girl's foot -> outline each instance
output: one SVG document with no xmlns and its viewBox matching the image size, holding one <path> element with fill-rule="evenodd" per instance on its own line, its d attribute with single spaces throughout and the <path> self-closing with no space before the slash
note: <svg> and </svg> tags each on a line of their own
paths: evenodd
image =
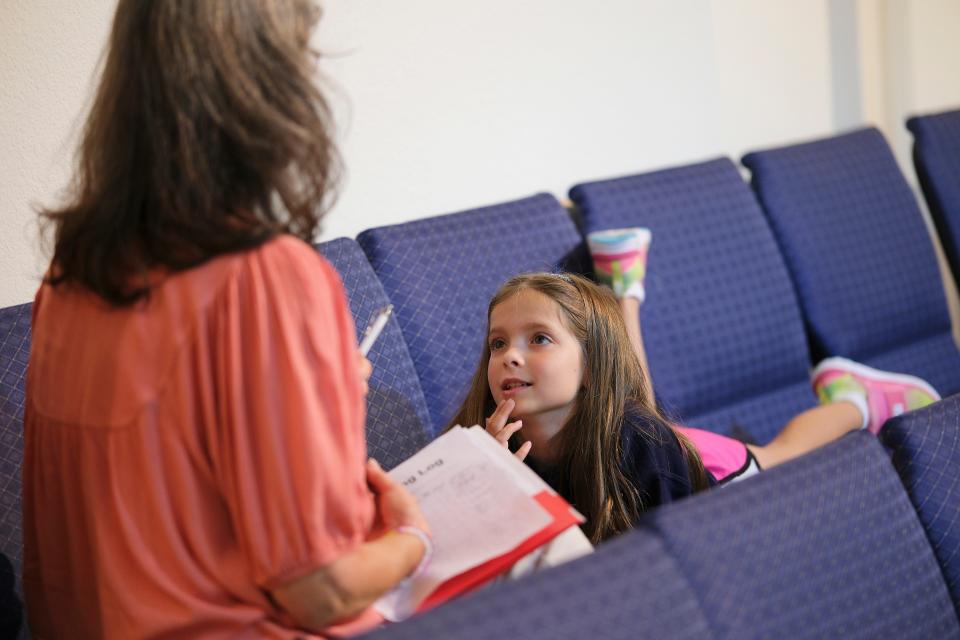
<svg viewBox="0 0 960 640">
<path fill-rule="evenodd" d="M 627 228 L 593 232 L 587 235 L 588 246 L 593 259 L 595 275 L 599 283 L 609 286 L 619 298 L 632 297 L 643 303 L 645 296 L 643 282 L 645 278 L 647 254 L 651 239 L 651 231 L 646 228 Z"/>
<path fill-rule="evenodd" d="M 822 404 L 839 401 L 849 401 L 857 405 L 864 417 L 863 427 L 876 435 L 888 418 L 929 405 L 940 399 L 940 395 L 929 383 L 915 376 L 887 372 L 869 367 L 844 358 L 834 357 L 822 361 L 812 372 L 813 387 Z"/>
</svg>

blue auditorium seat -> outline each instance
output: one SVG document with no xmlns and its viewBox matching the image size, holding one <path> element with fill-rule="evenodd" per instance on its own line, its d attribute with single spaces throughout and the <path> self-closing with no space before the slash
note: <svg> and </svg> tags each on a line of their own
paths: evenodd
<svg viewBox="0 0 960 640">
<path fill-rule="evenodd" d="M 668 413 L 686 424 L 726 434 L 737 424 L 763 443 L 771 439 L 793 415 L 816 405 L 809 383 L 810 361 L 800 311 L 786 267 L 753 194 L 729 159 L 721 159 L 633 176 L 576 185 L 569 194 L 581 212 L 585 232 L 622 227 L 649 226 L 653 235 L 646 280 L 647 297 L 641 316 L 645 346 L 658 400 Z"/>
<path fill-rule="evenodd" d="M 721 639 L 760 638 L 864 638 L 960 638 L 960 627 L 939 566 L 916 513 L 881 445 L 870 435 L 860 431 L 803 457 L 743 482 L 653 510 L 649 518 L 690 584 L 711 627 L 710 637 Z"/>
<path fill-rule="evenodd" d="M 389 469 L 406 459 L 428 443 L 430 438 L 430 421 L 425 401 L 407 347 L 395 318 L 391 318 L 368 355 L 373 367 L 367 399 L 366 435 L 369 455 L 377 459 L 384 468 Z M 320 244 L 317 248 L 338 271 L 344 284 L 359 337 L 376 312 L 390 303 L 383 288 L 362 251 L 353 239 L 341 238 Z"/>
<path fill-rule="evenodd" d="M 21 604 L 20 574 L 22 557 L 21 492 L 21 468 L 23 456 L 23 415 L 25 396 L 25 376 L 29 357 L 31 312 L 30 303 L 0 309 L 0 553 L 9 563 L 0 558 L 0 635 L 21 626 L 23 615 Z M 15 593 L 8 587 L 17 584 Z"/>
<path fill-rule="evenodd" d="M 742 161 L 753 172 L 753 182 L 785 257 L 795 283 L 816 354 L 844 356 L 886 370 L 910 373 L 926 379 L 944 396 L 960 391 L 960 357 L 953 339 L 942 281 L 933 246 L 913 193 L 899 169 L 889 147 L 878 130 L 870 128 L 827 139 L 748 154 Z"/>
<path fill-rule="evenodd" d="M 954 395 L 930 406 L 889 420 L 881 430 L 881 439 L 893 452 L 893 462 L 927 533 L 932 548 L 940 563 L 955 606 L 960 616 L 960 395 Z"/>
<path fill-rule="evenodd" d="M 408 345 L 430 411 L 434 434 L 439 433 L 454 415 L 466 393 L 483 346 L 487 306 L 492 295 L 507 278 L 523 272 L 564 269 L 582 270 L 586 262 L 583 242 L 567 212 L 552 195 L 542 194 L 518 200 L 462 212 L 365 230 L 357 238 L 395 307 L 397 320 Z"/>
<path fill-rule="evenodd" d="M 663 640 L 697 640 L 712 637 L 694 593 L 661 540 L 653 532 L 636 530 L 600 547 L 591 555 L 515 582 L 488 587 L 475 594 L 447 603 L 432 611 L 366 636 L 370 640 L 418 640 L 428 638 L 451 640 L 483 640 L 497 638 L 516 640 L 632 640 L 639 637 Z"/>
<path fill-rule="evenodd" d="M 913 159 L 919 181 L 946 255 L 956 280 L 960 280 L 960 110 L 946 112 L 910 118 L 906 124 L 914 136 Z"/>
</svg>

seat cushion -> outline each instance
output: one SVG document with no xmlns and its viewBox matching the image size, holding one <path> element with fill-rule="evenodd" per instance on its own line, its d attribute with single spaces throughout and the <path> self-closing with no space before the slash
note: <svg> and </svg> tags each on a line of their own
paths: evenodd
<svg viewBox="0 0 960 640">
<path fill-rule="evenodd" d="M 389 469 L 406 459 L 428 443 L 431 434 L 429 417 L 422 391 L 407 348 L 395 318 L 390 319 L 368 355 L 373 367 L 367 399 L 366 435 L 369 455 L 377 459 L 383 467 Z M 343 281 L 359 337 L 378 310 L 389 304 L 386 294 L 361 249 L 353 239 L 342 238 L 320 244 L 317 248 L 335 266 Z"/>
<path fill-rule="evenodd" d="M 914 136 L 913 158 L 918 178 L 956 281 L 960 275 L 960 110 L 946 112 L 911 118 L 907 122 L 907 127 Z"/>
<path fill-rule="evenodd" d="M 462 212 L 367 230 L 357 238 L 395 307 L 396 316 L 407 343 L 427 401 L 435 434 L 444 428 L 459 408 L 482 352 L 488 303 L 494 292 L 511 276 L 530 271 L 583 270 L 585 246 L 567 212 L 552 195 L 542 194 L 515 201 Z"/>
<path fill-rule="evenodd" d="M 884 451 L 875 438 L 860 431 L 808 455 L 744 481 L 654 511 L 650 517 L 690 583 L 717 638 L 960 638 L 960 627 L 938 565 L 917 516 Z"/>
<path fill-rule="evenodd" d="M 889 420 L 881 430 L 881 439 L 893 452 L 893 463 L 917 512 L 940 564 L 954 603 L 960 615 L 960 395 L 954 395 L 930 406 Z"/>
<path fill-rule="evenodd" d="M 807 382 L 811 366 L 799 307 L 786 267 L 757 201 L 730 159 L 723 159 L 616 179 L 579 184 L 569 193 L 579 208 L 586 231 L 639 226 L 650 227 L 653 235 L 646 280 L 647 297 L 641 315 L 645 346 L 657 397 L 668 413 L 688 424 L 727 434 L 734 420 L 750 431 L 759 442 L 769 441 L 795 412 L 816 404 Z M 727 415 L 734 407 L 750 407 L 737 415 Z M 707 416 L 717 415 L 718 422 L 712 425 Z"/>
<path fill-rule="evenodd" d="M 951 325 L 933 245 L 912 192 L 880 131 L 870 128 L 822 140 L 749 154 L 742 161 L 753 173 L 753 182 L 791 271 L 818 356 L 838 355 L 876 366 L 884 354 L 899 353 L 901 358 L 884 358 L 885 368 L 924 377 L 944 395 L 960 391 L 960 355 L 954 346 L 933 359 L 912 356 L 913 347 L 923 350 L 925 341 L 950 334 Z"/>
</svg>

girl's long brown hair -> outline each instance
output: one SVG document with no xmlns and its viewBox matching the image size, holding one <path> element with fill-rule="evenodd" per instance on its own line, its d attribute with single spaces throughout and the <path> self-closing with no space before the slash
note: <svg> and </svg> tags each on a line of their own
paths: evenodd
<svg viewBox="0 0 960 640">
<path fill-rule="evenodd" d="M 40 213 L 54 228 L 54 255 L 48 283 L 78 283 L 116 305 L 131 304 L 149 292 L 143 276 L 155 267 L 179 271 L 199 264 L 216 255 L 251 248 L 282 232 L 312 241 L 332 192 L 338 161 L 331 135 L 329 108 L 315 84 L 315 62 L 308 42 L 320 10 L 309 0 L 119 0 L 99 85 L 85 127 L 66 204 Z"/>
<path fill-rule="evenodd" d="M 503 301 L 525 289 L 531 289 L 545 295 L 558 304 L 570 329 L 581 345 L 584 359 L 584 381 L 571 415 L 560 434 L 560 491 L 586 516 L 585 533 L 595 543 L 631 529 L 645 508 L 644 499 L 620 467 L 623 453 L 621 435 L 627 411 L 639 413 L 644 422 L 657 421 L 668 424 L 644 389 L 645 372 L 630 342 L 617 302 L 612 293 L 577 275 L 534 273 L 514 277 L 502 286 L 493 297 L 488 308 L 488 322 L 493 309 Z M 482 424 L 496 407 L 486 376 L 491 350 L 486 344 L 465 401 L 450 424 Z M 674 431 L 686 456 L 694 488 L 699 490 L 708 487 L 706 472 L 694 446 L 679 432 Z M 655 433 L 640 433 L 638 437 L 657 438 Z"/>
</svg>

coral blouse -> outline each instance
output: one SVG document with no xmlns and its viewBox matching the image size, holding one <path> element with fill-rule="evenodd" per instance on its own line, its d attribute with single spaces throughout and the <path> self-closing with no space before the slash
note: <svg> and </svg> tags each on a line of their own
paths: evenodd
<svg viewBox="0 0 960 640">
<path fill-rule="evenodd" d="M 87 291 L 42 285 L 35 299 L 25 414 L 24 503 L 24 581 L 30 624 L 34 637 L 107 638 L 184 637 L 195 638 L 306 638 L 269 599 L 268 590 L 323 566 L 362 543 L 373 525 L 374 503 L 365 481 L 364 408 L 353 325 L 337 273 L 307 244 L 285 235 L 251 251 L 221 256 L 198 267 L 163 278 L 145 303 L 115 309 Z M 375 625 L 380 619 L 370 609 L 352 622 L 328 629 L 328 633 L 352 632 Z"/>
</svg>

